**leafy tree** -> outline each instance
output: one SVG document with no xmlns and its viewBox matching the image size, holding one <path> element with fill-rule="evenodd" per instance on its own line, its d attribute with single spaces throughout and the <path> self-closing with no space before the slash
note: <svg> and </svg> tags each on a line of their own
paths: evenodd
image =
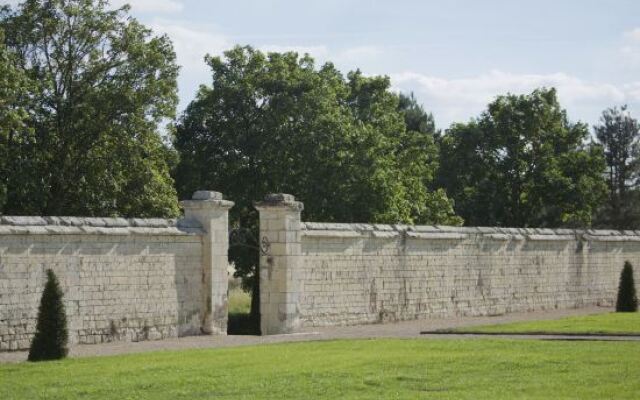
<svg viewBox="0 0 640 400">
<path fill-rule="evenodd" d="M 6 202 L 8 178 L 12 164 L 12 150 L 8 144 L 19 140 L 15 136 L 17 131 L 22 131 L 24 136 L 28 136 L 30 132 L 25 122 L 29 118 L 25 107 L 27 87 L 30 83 L 20 68 L 16 64 L 16 59 L 4 44 L 4 32 L 0 28 L 0 211 Z"/>
<path fill-rule="evenodd" d="M 602 115 L 600 124 L 594 127 L 597 139 L 604 149 L 605 158 L 607 167 L 606 178 L 608 189 L 609 199 L 601 211 L 599 225 L 620 229 L 630 229 L 637 228 L 640 221 L 640 209 L 637 205 L 638 196 L 637 188 L 640 171 L 639 149 L 640 143 L 640 125 L 627 111 L 627 107 L 623 105 L 620 109 L 616 107 L 605 110 Z"/>
<path fill-rule="evenodd" d="M 56 276 L 52 270 L 48 268 L 47 272 L 47 279 L 38 311 L 36 330 L 29 352 L 28 359 L 30 361 L 52 360 L 64 358 L 68 352 L 67 344 L 68 338 L 67 322 L 64 305 L 62 301 L 63 294 L 61 290 Z"/>
<path fill-rule="evenodd" d="M 465 124 L 454 124 L 440 140 L 441 160 L 438 182 L 445 187 L 450 197 L 454 199 L 456 212 L 470 225 L 525 226 L 589 226 L 595 210 L 601 202 L 606 189 L 602 175 L 604 164 L 601 147 L 585 145 L 588 134 L 587 127 L 581 123 L 570 123 L 559 103 L 554 89 L 538 89 L 527 95 L 513 95 L 499 96 L 480 117 Z"/>
<path fill-rule="evenodd" d="M 5 213 L 25 214 L 72 215 L 175 216 L 178 212 L 177 198 L 167 163 L 171 156 L 158 131 L 160 122 L 174 116 L 177 101 L 175 53 L 167 36 L 154 37 L 148 29 L 127 15 L 128 7 L 110 11 L 106 0 L 27 0 L 12 11 L 6 8 L 0 15 L 0 27 L 6 34 L 2 44 L 29 84 L 16 81 L 12 91 L 21 95 L 3 97 L 11 110 L 23 106 L 28 117 L 23 125 L 3 125 L 7 158 L 4 175 L 6 196 L 0 210 Z M 30 100 L 25 104 L 19 103 L 24 97 Z"/>
<path fill-rule="evenodd" d="M 454 200 L 456 212 L 464 218 L 467 225 L 494 226 L 500 224 L 500 212 L 505 209 L 507 196 L 498 179 L 499 174 L 496 160 L 489 144 L 485 142 L 485 134 L 476 120 L 466 124 L 460 123 L 453 124 L 445 134 L 439 138 L 441 160 L 437 178 L 437 183 L 446 189 L 448 196 Z M 502 224 L 509 225 L 508 221 Z"/>
<path fill-rule="evenodd" d="M 412 130 L 407 127 L 407 120 L 412 121 L 407 115 L 413 110 L 413 121 L 422 122 L 419 118 L 415 118 L 422 108 L 415 102 L 403 103 L 400 97 L 389 91 L 390 81 L 388 77 L 364 77 L 359 70 L 348 74 L 346 82 L 349 88 L 348 102 L 355 116 L 356 124 L 363 124 L 372 130 L 380 147 L 372 149 L 375 162 L 388 164 L 378 166 L 389 170 L 394 169 L 399 171 L 389 175 L 375 187 L 365 187 L 353 194 L 364 196 L 353 200 L 351 214 L 356 209 L 371 201 L 370 195 L 377 193 L 390 195 L 379 206 L 380 214 L 364 215 L 357 217 L 346 215 L 340 218 L 332 217 L 339 221 L 363 221 L 421 223 L 431 223 L 453 225 L 460 225 L 463 221 L 454 214 L 452 204 L 443 190 L 428 191 L 428 188 L 433 181 L 438 167 L 438 151 L 432 132 L 428 131 L 429 125 L 414 124 L 416 128 L 421 130 Z M 365 149 L 361 144 L 351 144 L 358 160 L 365 160 L 371 157 L 371 149 L 368 154 L 358 152 Z M 366 164 L 367 170 L 362 171 L 359 179 L 363 182 L 371 183 L 370 164 Z M 327 219 L 331 218 L 331 213 L 317 217 Z M 433 120 L 427 114 L 426 121 Z"/>
<path fill-rule="evenodd" d="M 350 222 L 348 221 L 460 223 L 443 191 L 430 192 L 426 186 L 433 178 L 437 163 L 437 149 L 430 135 L 406 130 L 404 114 L 398 111 L 399 98 L 389 90 L 390 83 L 387 77 L 365 77 L 358 71 L 350 73 L 345 79 L 329 62 L 317 69 L 312 58 L 291 52 L 265 54 L 250 47 L 236 47 L 220 57 L 208 57 L 206 61 L 212 69 L 212 86 L 203 86 L 177 125 L 175 145 L 180 154 L 180 162 L 175 174 L 179 192 L 185 196 L 197 188 L 210 187 L 223 192 L 237 203 L 231 214 L 233 224 L 256 230 L 256 213 L 251 204 L 270 192 L 285 192 L 294 194 L 305 203 L 305 218 L 311 220 Z M 252 281 L 258 254 L 231 247 L 230 255 L 246 285 L 257 288 Z"/>
<path fill-rule="evenodd" d="M 616 312 L 636 312 L 638 309 L 638 301 L 634 281 L 633 272 L 633 268 L 630 262 L 626 260 L 620 278 L 616 308 Z"/>
</svg>

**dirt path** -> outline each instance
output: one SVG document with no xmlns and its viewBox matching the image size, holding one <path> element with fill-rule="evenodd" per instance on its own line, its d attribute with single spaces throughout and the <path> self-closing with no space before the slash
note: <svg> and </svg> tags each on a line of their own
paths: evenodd
<svg viewBox="0 0 640 400">
<path fill-rule="evenodd" d="M 300 333 L 264 336 L 195 336 L 155 341 L 133 342 L 118 342 L 90 345 L 78 345 L 71 348 L 70 357 L 104 356 L 166 350 L 175 350 L 205 348 L 215 348 L 303 341 L 341 339 L 389 338 L 452 339 L 476 339 L 485 337 L 498 338 L 531 339 L 606 340 L 634 340 L 634 337 L 610 337 L 606 336 L 590 337 L 565 337 L 561 335 L 538 335 L 532 336 L 510 335 L 436 335 L 422 334 L 420 332 L 492 324 L 549 319 L 556 319 L 570 316 L 594 314 L 612 311 L 610 308 L 592 307 L 590 308 L 523 313 L 514 313 L 501 316 L 483 317 L 462 317 L 399 322 L 395 323 L 340 327 L 325 327 L 306 330 Z M 0 352 L 0 363 L 26 361 L 27 352 Z"/>
</svg>

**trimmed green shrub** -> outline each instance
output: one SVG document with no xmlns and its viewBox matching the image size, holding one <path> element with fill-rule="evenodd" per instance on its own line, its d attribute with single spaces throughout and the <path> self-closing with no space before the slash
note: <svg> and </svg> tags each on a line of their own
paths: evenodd
<svg viewBox="0 0 640 400">
<path fill-rule="evenodd" d="M 621 273 L 616 306 L 616 312 L 636 312 L 638 309 L 638 301 L 635 288 L 633 274 L 633 268 L 630 262 L 626 261 Z"/>
<path fill-rule="evenodd" d="M 28 361 L 36 361 L 60 359 L 66 357 L 68 350 L 67 346 L 68 338 L 67 321 L 64 306 L 62 300 L 63 294 L 56 276 L 52 270 L 48 268 L 47 273 L 47 281 L 42 296 L 38 312 L 36 332 L 31 344 L 28 357 Z"/>
</svg>

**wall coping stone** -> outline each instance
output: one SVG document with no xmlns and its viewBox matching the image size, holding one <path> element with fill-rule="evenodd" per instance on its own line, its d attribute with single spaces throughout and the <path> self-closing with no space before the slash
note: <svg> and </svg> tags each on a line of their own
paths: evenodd
<svg viewBox="0 0 640 400">
<path fill-rule="evenodd" d="M 302 231 L 303 236 L 324 237 L 338 237 L 343 238 L 356 237 L 360 237 L 365 236 L 361 233 L 356 231 L 350 230 L 340 230 L 336 231 L 330 230 L 318 230 L 314 231 L 313 230 L 309 231 Z"/>
<path fill-rule="evenodd" d="M 196 222 L 184 219 L 140 218 L 132 218 L 128 219 L 122 218 L 80 217 L 58 216 L 4 216 L 0 217 L 0 234 L 5 235 L 15 234 L 20 235 L 92 234 L 103 235 L 184 235 L 203 234 L 202 227 Z"/>
<path fill-rule="evenodd" d="M 506 241 L 510 240 L 516 236 L 517 235 L 513 235 L 502 233 L 489 233 L 485 235 L 485 236 L 489 238 L 489 239 L 501 241 Z M 518 235 L 523 238 L 525 238 L 521 235 Z"/>
<path fill-rule="evenodd" d="M 630 241 L 635 242 L 640 242 L 640 235 L 615 235 L 617 236 L 609 235 L 611 236 L 603 235 L 598 235 L 584 234 L 584 237 L 586 240 L 604 242 L 626 242 Z"/>
<path fill-rule="evenodd" d="M 463 233 L 447 232 L 419 232 L 407 231 L 406 234 L 409 237 L 415 239 L 442 240 L 456 240 L 465 239 L 469 236 Z"/>
<path fill-rule="evenodd" d="M 611 230 L 590 230 L 559 228 L 554 229 L 548 228 L 521 228 L 499 227 L 464 227 L 433 225 L 374 224 L 356 223 L 339 223 L 301 222 L 301 229 L 303 236 L 324 237 L 364 237 L 371 236 L 377 238 L 390 238 L 404 235 L 413 238 L 441 240 L 450 239 L 465 239 L 471 234 L 484 236 L 489 239 L 506 241 L 511 240 L 554 241 L 565 241 L 576 240 L 621 242 L 626 241 L 640 241 L 640 230 L 627 230 L 623 231 Z"/>
<path fill-rule="evenodd" d="M 393 238 L 401 236 L 401 232 L 395 232 L 391 231 L 387 232 L 381 231 L 371 231 L 372 235 L 377 238 Z"/>
<path fill-rule="evenodd" d="M 528 239 L 534 241 L 568 241 L 575 240 L 577 236 L 573 235 L 566 235 L 546 234 L 531 234 L 527 236 Z"/>
</svg>

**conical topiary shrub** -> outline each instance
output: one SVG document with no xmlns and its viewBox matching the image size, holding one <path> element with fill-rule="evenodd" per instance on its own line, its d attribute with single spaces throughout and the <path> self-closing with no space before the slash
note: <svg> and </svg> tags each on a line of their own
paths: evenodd
<svg viewBox="0 0 640 400">
<path fill-rule="evenodd" d="M 68 352 L 67 343 L 68 337 L 67 324 L 64 306 L 62 300 L 63 294 L 61 290 L 56 276 L 50 268 L 47 272 L 47 281 L 42 296 L 37 319 L 36 332 L 31 344 L 28 357 L 28 361 L 54 360 L 66 357 Z"/>
<path fill-rule="evenodd" d="M 636 312 L 638 308 L 638 301 L 635 288 L 633 274 L 633 268 L 630 262 L 626 261 L 621 273 L 616 306 L 616 312 Z"/>
</svg>

